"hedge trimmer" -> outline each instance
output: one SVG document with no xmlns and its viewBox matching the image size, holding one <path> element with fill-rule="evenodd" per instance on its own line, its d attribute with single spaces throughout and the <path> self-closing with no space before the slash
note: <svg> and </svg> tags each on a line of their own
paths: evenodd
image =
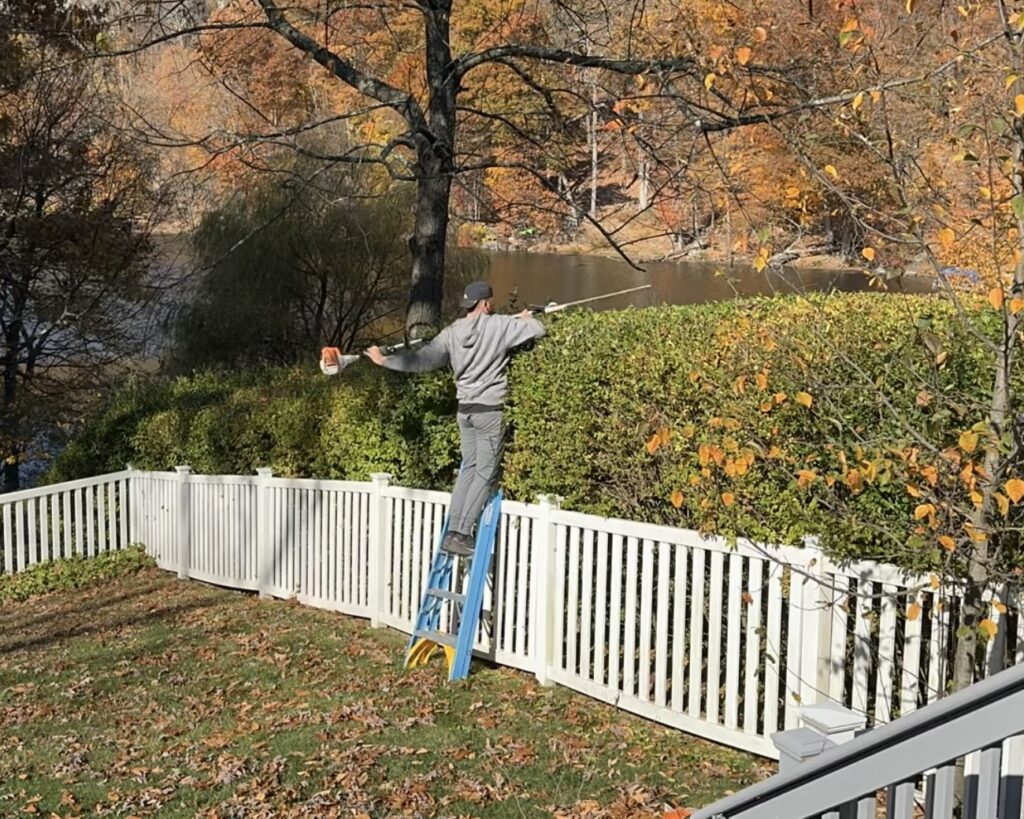
<svg viewBox="0 0 1024 819">
<path fill-rule="evenodd" d="M 544 305 L 531 305 L 527 308 L 530 313 L 548 314 L 562 311 L 574 307 L 602 300 L 645 290 L 651 289 L 651 285 L 647 284 L 614 292 L 564 303 L 558 303 L 550 302 Z M 321 349 L 320 369 L 326 375 L 338 375 L 348 366 L 363 357 L 365 353 L 343 354 L 338 347 L 325 347 Z M 385 355 L 389 355 L 400 350 L 409 348 L 421 343 L 423 339 L 416 339 L 407 343 L 403 343 L 381 348 L 381 352 Z"/>
</svg>

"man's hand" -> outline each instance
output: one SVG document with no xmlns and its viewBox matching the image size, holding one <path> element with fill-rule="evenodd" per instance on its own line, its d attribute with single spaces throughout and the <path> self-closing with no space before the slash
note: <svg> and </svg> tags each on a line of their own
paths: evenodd
<svg viewBox="0 0 1024 819">
<path fill-rule="evenodd" d="M 533 318 L 534 316 L 533 311 L 528 308 L 517 314 L 516 318 L 523 319 Z"/>
<path fill-rule="evenodd" d="M 385 357 L 378 346 L 375 345 L 370 347 L 365 350 L 365 355 L 372 361 L 379 366 L 384 366 Z"/>
</svg>

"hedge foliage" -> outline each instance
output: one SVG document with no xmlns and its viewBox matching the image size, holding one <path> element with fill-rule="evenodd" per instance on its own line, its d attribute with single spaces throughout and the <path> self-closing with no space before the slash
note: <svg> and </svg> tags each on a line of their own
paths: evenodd
<svg viewBox="0 0 1024 819">
<path fill-rule="evenodd" d="M 995 314 L 983 305 L 971 305 L 965 322 L 944 299 L 873 294 L 841 294 L 596 313 L 576 312 L 551 320 L 549 337 L 516 357 L 511 368 L 513 433 L 506 451 L 504 484 L 511 497 L 529 499 L 539 493 L 558 493 L 568 508 L 786 543 L 817 534 L 825 548 L 837 556 L 888 559 L 916 569 L 935 564 L 942 556 L 913 513 L 920 501 L 906 489 L 918 473 L 944 463 L 940 453 L 984 417 L 984 399 L 992 377 L 991 355 L 978 338 L 996 333 Z M 205 373 L 174 381 L 129 385 L 85 428 L 59 460 L 51 478 L 61 480 L 123 467 L 126 462 L 157 470 L 188 462 L 199 473 L 248 473 L 270 465 L 278 475 L 364 479 L 373 471 L 391 471 L 402 485 L 449 488 L 459 460 L 450 375 L 402 376 L 359 363 L 338 379 L 323 379 L 313 363 L 306 368 L 223 374 Z"/>
<path fill-rule="evenodd" d="M 78 556 L 37 564 L 18 574 L 0 575 L 0 603 L 26 600 L 36 596 L 53 592 L 79 589 L 104 583 L 110 580 L 126 576 L 156 565 L 155 560 L 148 556 L 141 546 L 134 545 L 120 551 L 102 553 L 93 557 Z"/>
</svg>

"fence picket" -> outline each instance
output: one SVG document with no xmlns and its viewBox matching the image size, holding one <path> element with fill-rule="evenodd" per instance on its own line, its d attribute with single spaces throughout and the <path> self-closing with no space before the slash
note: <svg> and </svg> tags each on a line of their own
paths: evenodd
<svg viewBox="0 0 1024 819">
<path fill-rule="evenodd" d="M 686 649 L 686 618 L 688 551 L 684 545 L 678 543 L 675 547 L 675 576 L 673 602 L 672 652 L 672 686 L 671 707 L 674 712 L 682 712 L 684 705 L 684 688 Z"/>
<path fill-rule="evenodd" d="M 783 568 L 781 564 L 773 563 L 769 570 L 768 593 L 768 619 L 766 632 L 765 669 L 764 719 L 763 734 L 768 735 L 777 731 L 779 727 L 778 715 L 779 711 L 779 691 L 782 655 L 782 580 Z"/>
<path fill-rule="evenodd" d="M 653 593 L 654 582 L 653 571 L 654 544 L 651 540 L 645 539 L 641 542 L 642 558 L 640 619 L 639 629 L 638 670 L 639 670 L 637 696 L 643 700 L 649 700 L 651 696 L 650 684 Z"/>
<path fill-rule="evenodd" d="M 728 585 L 726 639 L 726 682 L 724 724 L 730 728 L 737 728 L 739 724 L 739 698 L 740 642 L 742 631 L 741 615 L 743 559 L 737 554 L 730 554 L 729 559 L 729 574 Z"/>
<path fill-rule="evenodd" d="M 590 528 L 583 531 L 583 549 L 581 566 L 582 578 L 582 602 L 580 648 L 580 675 L 585 679 L 594 679 L 594 674 L 591 650 L 593 609 L 594 563 L 594 533 Z"/>
<path fill-rule="evenodd" d="M 655 642 L 655 703 L 663 708 L 666 704 L 667 693 L 668 673 L 667 669 L 669 648 L 668 641 L 672 546 L 664 542 L 657 542 L 658 556 L 658 588 Z"/>
<path fill-rule="evenodd" d="M 710 557 L 710 571 L 708 597 L 708 635 L 707 642 L 708 648 L 706 710 L 707 720 L 712 723 L 718 723 L 720 718 L 720 682 L 722 658 L 723 576 L 724 555 L 718 551 L 712 551 Z"/>
<path fill-rule="evenodd" d="M 879 637 L 875 702 L 875 715 L 876 723 L 885 723 L 890 721 L 892 717 L 891 710 L 894 692 L 895 645 L 897 593 L 897 588 L 889 583 L 882 586 L 881 613 L 879 624 Z"/>
<path fill-rule="evenodd" d="M 620 691 L 620 645 L 622 598 L 623 592 L 622 583 L 623 537 L 616 533 L 612 536 L 611 555 L 611 590 L 610 604 L 611 616 L 609 628 L 608 680 L 608 687 L 615 692 Z"/>
<path fill-rule="evenodd" d="M 705 550 L 697 548 L 692 550 L 691 595 L 690 639 L 689 664 L 689 689 L 688 712 L 691 717 L 701 718 L 702 667 L 704 655 L 703 646 L 704 603 L 705 595 Z"/>
<path fill-rule="evenodd" d="M 748 564 L 748 599 L 745 606 L 746 624 L 746 652 L 744 672 L 743 731 L 749 734 L 756 734 L 758 730 L 759 696 L 761 655 L 760 644 L 761 629 L 763 561 L 753 557 Z"/>
<path fill-rule="evenodd" d="M 636 694 L 636 679 L 637 647 L 636 642 L 638 597 L 637 593 L 638 577 L 639 545 L 636 537 L 627 537 L 625 630 L 624 636 L 623 679 L 623 693 L 632 696 Z"/>
</svg>

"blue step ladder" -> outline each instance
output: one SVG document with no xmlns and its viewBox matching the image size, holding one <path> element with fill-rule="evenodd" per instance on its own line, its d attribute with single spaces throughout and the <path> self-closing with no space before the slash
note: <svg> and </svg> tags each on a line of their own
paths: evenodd
<svg viewBox="0 0 1024 819">
<path fill-rule="evenodd" d="M 413 633 L 408 646 L 405 667 L 412 668 L 426 664 L 438 649 L 443 649 L 451 681 L 467 678 L 494 547 L 503 494 L 500 489 L 483 509 L 477 528 L 473 558 L 457 558 L 463 563 L 456 571 L 456 556 L 439 549 L 449 526 L 446 520 L 438 542 Z M 470 561 L 468 587 L 462 591 L 464 575 L 462 569 L 466 560 Z M 443 621 L 447 630 L 442 629 Z"/>
</svg>

